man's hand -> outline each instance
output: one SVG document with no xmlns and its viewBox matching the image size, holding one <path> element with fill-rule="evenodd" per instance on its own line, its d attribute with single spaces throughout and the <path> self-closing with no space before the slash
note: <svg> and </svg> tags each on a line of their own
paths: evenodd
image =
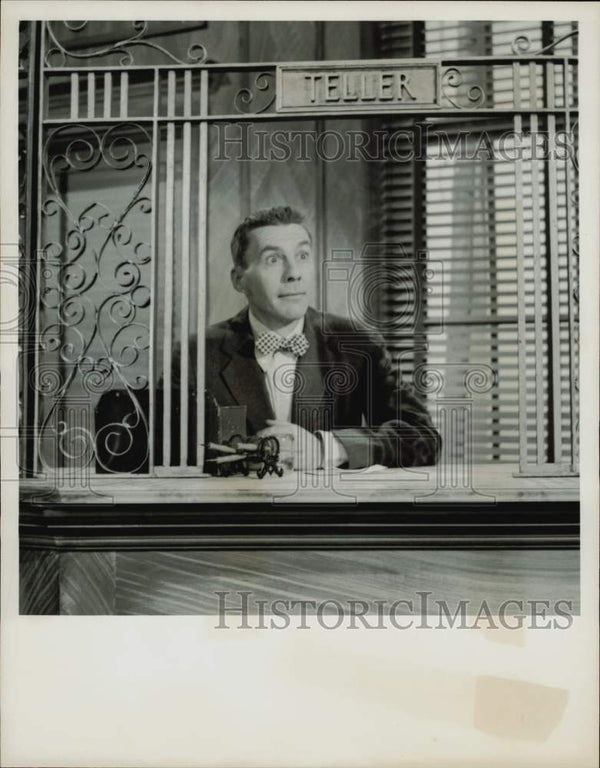
<svg viewBox="0 0 600 768">
<path fill-rule="evenodd" d="M 267 420 L 267 427 L 257 433 L 258 437 L 272 436 L 276 437 L 287 434 L 293 435 L 294 441 L 294 469 L 303 470 L 310 470 L 322 467 L 323 452 L 322 443 L 318 437 L 296 424 L 284 421 Z"/>
</svg>

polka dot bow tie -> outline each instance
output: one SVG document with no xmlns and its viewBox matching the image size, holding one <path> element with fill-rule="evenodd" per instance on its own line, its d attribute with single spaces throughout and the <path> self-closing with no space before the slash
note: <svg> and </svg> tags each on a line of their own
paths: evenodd
<svg viewBox="0 0 600 768">
<path fill-rule="evenodd" d="M 279 350 L 288 351 L 298 357 L 304 356 L 309 346 L 308 341 L 303 333 L 298 333 L 285 338 L 274 332 L 267 332 L 260 335 L 255 343 L 255 347 L 259 354 L 264 355 L 271 354 Z"/>
</svg>

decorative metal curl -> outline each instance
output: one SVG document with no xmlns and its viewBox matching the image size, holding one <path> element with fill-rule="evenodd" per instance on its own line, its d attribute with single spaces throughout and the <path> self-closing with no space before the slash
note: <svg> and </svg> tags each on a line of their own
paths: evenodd
<svg viewBox="0 0 600 768">
<path fill-rule="evenodd" d="M 514 55 L 520 55 L 526 53 L 529 49 L 531 45 L 530 38 L 524 34 L 520 34 L 515 37 L 511 43 L 511 50 Z"/>
<path fill-rule="evenodd" d="M 256 94 L 251 88 L 247 87 L 238 90 L 234 98 L 234 108 L 241 114 L 260 114 L 266 112 L 271 106 L 275 100 L 276 95 L 274 90 L 270 99 L 259 109 L 244 109 L 244 105 L 249 106 L 253 104 Z M 273 84 L 274 76 L 272 72 L 259 72 L 254 79 L 254 87 L 257 92 L 264 92 L 269 90 Z"/>
<path fill-rule="evenodd" d="M 148 435 L 149 429 L 146 417 L 137 399 L 133 393 L 129 392 L 132 410 L 119 422 L 108 423 L 96 432 L 94 445 L 96 460 L 101 468 L 107 472 L 114 473 L 115 470 L 103 462 L 102 457 L 119 459 L 127 457 L 134 444 L 134 431 L 142 426 L 146 438 L 142 442 L 145 452 L 141 457 L 137 466 L 128 468 L 130 472 L 135 472 L 142 468 L 149 455 Z"/>
<path fill-rule="evenodd" d="M 111 342 L 110 355 L 111 361 L 119 370 L 133 366 L 139 359 L 140 352 L 147 350 L 149 347 L 149 332 L 147 328 L 138 323 L 132 323 L 120 329 L 115 335 Z M 141 386 L 142 378 L 145 382 L 147 377 L 137 377 L 136 389 Z"/>
<path fill-rule="evenodd" d="M 442 89 L 445 97 L 452 105 L 458 109 L 479 108 L 486 102 L 486 95 L 484 89 L 479 85 L 473 85 L 469 87 L 466 94 L 469 104 L 461 104 L 456 99 L 458 96 L 458 90 L 463 84 L 464 80 L 463 75 L 458 68 L 453 67 L 446 70 L 442 77 Z M 447 88 L 452 89 L 453 93 L 448 93 Z"/>
<path fill-rule="evenodd" d="M 59 324 L 53 323 L 43 328 L 40 334 L 39 345 L 40 349 L 46 352 L 54 352 L 60 349 L 61 344 L 62 328 Z"/>
<path fill-rule="evenodd" d="M 79 365 L 79 369 L 82 376 L 82 383 L 84 390 L 90 394 L 99 394 L 112 389 L 114 382 L 113 364 L 109 359 L 105 358 L 94 360 L 90 358 L 89 362 L 85 360 L 81 361 Z"/>
<path fill-rule="evenodd" d="M 75 366 L 86 352 L 88 345 L 82 332 L 77 328 L 72 326 L 68 327 L 61 327 L 61 344 L 59 350 L 59 354 L 60 358 L 64 363 Z"/>
<path fill-rule="evenodd" d="M 72 296 L 65 299 L 60 305 L 58 309 L 58 317 L 63 327 L 63 331 L 67 328 L 74 327 L 83 323 L 86 317 L 86 302 L 89 306 L 93 305 L 89 302 L 86 297 Z"/>
<path fill-rule="evenodd" d="M 59 421 L 57 427 L 57 433 L 59 437 L 58 446 L 61 455 L 67 459 L 84 461 L 84 466 L 90 464 L 94 456 L 94 442 L 93 437 L 89 429 L 81 426 L 68 426 L 65 421 Z"/>
<path fill-rule="evenodd" d="M 530 53 L 531 41 L 528 35 L 520 34 L 515 37 L 511 43 L 511 50 L 515 56 L 521 55 L 527 53 L 534 56 L 543 54 L 547 51 L 552 49 L 563 41 L 572 37 L 578 36 L 578 29 L 564 35 L 538 50 Z"/>
<path fill-rule="evenodd" d="M 122 123 L 108 129 L 103 135 L 100 142 L 100 150 L 103 160 L 112 168 L 116 170 L 125 170 L 134 166 L 141 168 L 148 171 L 151 164 L 149 156 L 139 150 L 139 146 L 130 135 L 115 135 L 116 132 L 126 129 L 132 129 L 139 132 L 151 143 L 150 135 L 142 126 L 136 123 Z"/>
<path fill-rule="evenodd" d="M 29 380 L 30 384 L 35 391 L 45 396 L 52 396 L 59 392 L 62 386 L 62 378 L 59 370 L 55 367 L 41 366 L 39 365 L 32 368 L 29 375 Z"/>
<path fill-rule="evenodd" d="M 65 47 L 58 39 L 52 26 L 52 22 L 48 21 L 45 28 L 52 43 L 48 48 L 44 60 L 45 66 L 51 68 L 59 68 L 64 67 L 69 59 L 82 60 L 98 58 L 119 54 L 123 54 L 119 60 L 120 66 L 127 67 L 136 64 L 132 48 L 141 47 L 156 51 L 175 64 L 202 64 L 207 60 L 208 54 L 204 45 L 197 42 L 190 45 L 187 51 L 187 59 L 183 60 L 177 57 L 164 47 L 143 38 L 147 31 L 148 21 L 135 21 L 131 23 L 135 33 L 123 40 L 109 44 L 93 51 L 76 52 Z M 74 27 L 63 21 L 64 26 L 70 31 L 77 32 L 85 28 L 88 22 L 84 21 Z"/>
</svg>

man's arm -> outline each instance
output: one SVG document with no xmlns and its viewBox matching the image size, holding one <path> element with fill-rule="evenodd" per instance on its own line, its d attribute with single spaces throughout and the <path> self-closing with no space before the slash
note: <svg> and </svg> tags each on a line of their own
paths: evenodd
<svg viewBox="0 0 600 768">
<path fill-rule="evenodd" d="M 366 411 L 364 415 L 368 425 L 361 427 L 332 429 L 333 436 L 342 444 L 347 456 L 347 466 L 352 469 L 377 464 L 393 467 L 411 467 L 436 464 L 438 458 L 441 442 L 440 436 L 434 427 L 425 405 L 412 389 L 401 382 L 400 371 L 394 365 L 381 337 L 373 335 L 364 347 L 369 363 L 365 371 L 366 381 L 362 383 L 365 388 Z"/>
</svg>

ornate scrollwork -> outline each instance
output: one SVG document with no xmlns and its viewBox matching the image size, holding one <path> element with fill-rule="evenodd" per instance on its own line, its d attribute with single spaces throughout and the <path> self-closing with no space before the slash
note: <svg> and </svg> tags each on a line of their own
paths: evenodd
<svg viewBox="0 0 600 768">
<path fill-rule="evenodd" d="M 511 50 L 514 55 L 520 55 L 528 52 L 531 46 L 531 41 L 528 35 L 523 34 L 519 34 L 512 40 L 511 45 Z"/>
<path fill-rule="evenodd" d="M 83 61 L 121 54 L 119 64 L 124 67 L 134 65 L 135 60 L 132 48 L 139 47 L 153 50 L 159 53 L 169 61 L 176 64 L 201 64 L 207 61 L 208 55 L 206 48 L 201 43 L 196 42 L 189 46 L 185 60 L 180 59 L 163 47 L 144 38 L 148 28 L 148 21 L 132 21 L 133 33 L 125 39 L 96 48 L 95 50 L 79 51 L 68 48 L 60 42 L 53 26 L 56 22 L 46 21 L 46 28 L 50 44 L 47 48 L 45 56 L 45 66 L 50 67 L 60 68 L 74 61 Z M 82 21 L 77 24 L 67 21 L 62 21 L 63 26 L 70 32 L 77 33 L 87 27 L 89 21 Z"/>
<path fill-rule="evenodd" d="M 511 43 L 511 50 L 514 55 L 520 55 L 527 54 L 536 56 L 537 55 L 541 55 L 551 50 L 560 43 L 567 39 L 574 37 L 578 35 L 578 30 L 573 31 L 564 35 L 538 50 L 531 52 L 531 40 L 527 34 L 520 34 L 515 37 Z"/>
<path fill-rule="evenodd" d="M 90 430 L 83 426 L 70 424 L 62 420 L 58 422 L 56 431 L 58 436 L 58 448 L 62 457 L 68 460 L 76 461 L 82 466 L 88 466 L 94 456 L 93 439 Z"/>
<path fill-rule="evenodd" d="M 99 466 L 106 472 L 114 471 L 110 465 L 113 459 L 130 459 L 132 449 L 136 442 L 136 434 L 140 429 L 148 436 L 148 424 L 144 413 L 134 395 L 131 399 L 131 409 L 120 422 L 112 422 L 105 425 L 96 431 L 94 443 L 95 458 Z M 148 457 L 149 453 L 147 439 L 141 441 L 145 448 L 129 468 L 129 471 L 134 472 L 142 468 Z"/>
<path fill-rule="evenodd" d="M 458 109 L 479 108 L 483 106 L 486 100 L 486 95 L 484 89 L 478 84 L 467 86 L 466 96 L 468 103 L 461 103 L 458 99 L 460 98 L 459 92 L 464 83 L 464 78 L 462 73 L 457 67 L 452 67 L 444 71 L 442 78 L 442 90 L 445 97 L 451 105 Z"/>
<path fill-rule="evenodd" d="M 150 289 L 147 285 L 151 245 L 139 236 L 140 218 L 152 212 L 152 201 L 143 193 L 152 173 L 152 164 L 143 145 L 151 146 L 151 138 L 144 128 L 134 123 L 124 123 L 104 130 L 84 125 L 62 126 L 50 132 L 44 146 L 42 162 L 45 183 L 41 209 L 48 233 L 51 223 L 53 235 L 46 239 L 40 274 L 42 282 L 39 289 L 40 328 L 39 347 L 42 364 L 32 383 L 43 402 L 40 441 L 51 437 L 63 461 L 84 461 L 89 450 L 95 453 L 99 438 L 89 434 L 83 439 L 82 427 L 53 426 L 59 404 L 69 402 L 70 393 L 83 391 L 91 401 L 112 388 L 124 389 L 131 405 L 131 413 L 123 423 L 106 426 L 101 438 L 105 456 L 110 453 L 111 434 L 119 433 L 119 454 L 132 439 L 132 430 L 147 429 L 146 419 L 135 393 L 148 385 L 146 356 L 149 346 Z M 72 199 L 65 194 L 64 176 L 70 173 L 89 173 L 100 168 L 102 172 L 127 173 L 125 187 L 133 190 L 118 211 L 103 201 L 88 203 L 79 211 L 74 211 Z M 87 445 L 83 452 L 71 447 Z"/>
<path fill-rule="evenodd" d="M 239 89 L 234 98 L 234 105 L 236 110 L 241 114 L 258 114 L 266 112 L 272 105 L 276 96 L 274 86 L 274 73 L 265 71 L 257 74 L 255 77 L 253 86 L 254 90 L 250 87 L 246 87 Z M 267 101 L 258 108 L 252 108 L 254 104 L 257 93 L 266 93 L 268 97 Z M 272 89 L 272 93 L 268 92 Z"/>
</svg>

